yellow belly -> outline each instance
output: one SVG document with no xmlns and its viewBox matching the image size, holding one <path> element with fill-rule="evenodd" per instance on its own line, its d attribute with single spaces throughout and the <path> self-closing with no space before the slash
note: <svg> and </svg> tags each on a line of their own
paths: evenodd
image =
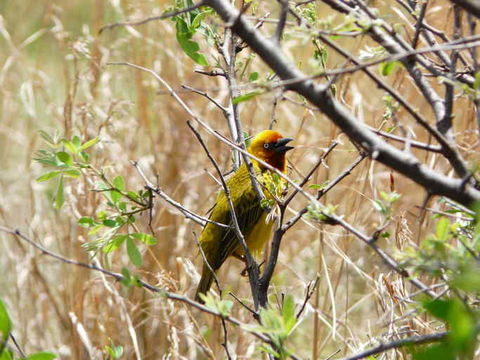
<svg viewBox="0 0 480 360">
<path fill-rule="evenodd" d="M 262 251 L 264 247 L 266 242 L 270 239 L 274 222 L 275 221 L 266 222 L 267 213 L 263 213 L 259 220 L 255 225 L 251 231 L 246 238 L 246 242 L 249 249 L 253 256 L 257 256 Z M 243 256 L 244 252 L 241 245 L 239 245 L 236 252 L 238 254 Z"/>
</svg>

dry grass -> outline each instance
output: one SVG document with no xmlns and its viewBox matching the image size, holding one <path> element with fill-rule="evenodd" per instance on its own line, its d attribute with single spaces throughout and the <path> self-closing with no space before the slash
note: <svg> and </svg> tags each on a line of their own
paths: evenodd
<svg viewBox="0 0 480 360">
<path fill-rule="evenodd" d="M 170 96 L 158 92 L 163 90 L 152 77 L 130 68 L 105 66 L 108 61 L 127 61 L 154 69 L 177 90 L 182 83 L 208 90 L 224 102 L 228 95 L 224 80 L 195 74 L 193 62 L 184 55 L 175 40 L 174 23 L 168 20 L 128 29 L 117 29 L 97 35 L 101 25 L 129 18 L 141 18 L 164 10 L 170 3 L 161 1 L 86 1 L 10 0 L 0 4 L 0 223 L 21 229 L 43 245 L 70 258 L 89 262 L 89 255 L 81 246 L 88 238 L 86 231 L 75 224 L 78 217 L 92 214 L 101 207 L 101 195 L 91 192 L 92 185 L 85 176 L 69 184 L 67 202 L 60 212 L 50 206 L 53 187 L 34 182 L 43 170 L 31 160 L 41 146 L 38 130 L 91 137 L 100 136 L 101 141 L 92 155 L 97 167 L 106 166 L 107 174 L 124 174 L 130 189 L 142 188 L 142 181 L 129 162 L 138 159 L 153 180 L 156 175 L 163 190 L 181 203 L 201 214 L 208 210 L 218 187 L 205 171 L 213 168 L 185 124 L 189 117 Z M 127 359 L 135 358 L 135 347 L 143 359 L 180 359 L 225 358 L 219 320 L 138 289 L 127 290 L 96 273 L 57 262 L 12 237 L 0 233 L 0 293 L 14 320 L 16 337 L 27 351 L 51 349 L 63 359 L 107 358 L 102 349 L 109 344 L 124 345 Z M 323 359 L 339 348 L 342 355 L 364 348 L 372 339 L 427 332 L 430 323 L 419 317 L 390 322 L 412 310 L 407 301 L 398 300 L 413 292 L 409 283 L 389 272 L 367 247 L 340 228 L 303 221 L 286 234 L 271 292 L 279 298 L 283 293 L 293 294 L 300 305 L 307 285 L 319 275 L 320 283 L 289 345 L 301 357 Z M 420 223 L 418 206 L 425 196 L 419 187 L 371 160 L 365 160 L 324 201 L 338 206 L 337 212 L 368 234 L 382 221 L 370 202 L 382 191 L 394 190 L 402 194 L 389 230 L 394 236 L 389 244 L 381 239 L 380 245 L 393 253 L 411 243 L 416 243 L 429 232 L 430 214 Z M 153 222 L 158 244 L 145 253 L 140 275 L 149 281 L 191 296 L 198 279 L 200 261 L 192 233 L 202 230 L 165 203 L 157 200 Z M 276 109 L 276 129 L 295 139 L 296 150 L 291 153 L 291 177 L 300 179 L 335 138 L 342 142 L 316 174 L 313 183 L 321 183 L 338 175 L 359 155 L 354 147 L 322 114 L 283 100 Z M 362 121 L 378 127 L 382 123 L 383 93 L 361 74 L 343 77 L 338 84 L 338 95 Z M 266 93 L 241 106 L 243 128 L 251 134 L 268 127 L 275 93 Z M 455 108 L 456 130 L 468 160 L 474 160 L 474 114 L 472 106 L 460 99 Z M 181 93 L 182 98 L 215 129 L 226 135 L 229 130 L 221 112 L 197 94 Z M 388 79 L 427 119 L 432 119 L 431 111 L 400 68 Z M 253 337 L 229 326 L 229 346 L 240 358 L 261 358 Z M 248 299 L 247 279 L 239 276 L 242 265 L 231 259 L 218 275 L 224 284 Z M 284 42 L 290 57 L 307 72 L 314 68 L 308 61 L 313 49 L 310 43 L 301 44 L 295 35 Z M 436 1 L 440 8 L 427 16 L 431 24 L 451 32 L 451 16 L 448 1 Z M 207 144 L 226 172 L 230 167 L 230 152 L 224 145 L 204 134 Z M 402 109 L 397 115 L 421 141 L 430 141 Z M 448 169 L 437 155 L 414 151 L 424 161 L 437 169 Z M 342 45 L 354 53 L 372 43 L 366 40 L 341 40 Z M 124 251 L 111 258 L 111 268 L 116 271 L 129 264 Z M 232 313 L 246 322 L 253 320 L 237 303 Z M 344 61 L 330 51 L 328 66 L 340 66 Z M 255 58 L 249 70 L 265 73 L 265 66 Z M 291 214 L 305 205 L 300 198 L 291 205 Z M 318 12 L 323 17 L 329 16 L 330 10 L 320 5 Z M 139 225 L 148 232 L 146 214 Z M 264 3 L 260 7 L 275 9 L 276 4 Z M 403 358 L 406 354 L 398 352 L 390 358 Z M 402 22 L 393 11 L 388 16 Z"/>
</svg>

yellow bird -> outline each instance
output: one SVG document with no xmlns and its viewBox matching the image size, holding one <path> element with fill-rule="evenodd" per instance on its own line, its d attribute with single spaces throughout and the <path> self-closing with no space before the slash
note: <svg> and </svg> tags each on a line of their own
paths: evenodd
<svg viewBox="0 0 480 360">
<path fill-rule="evenodd" d="M 245 239 L 250 252 L 255 255 L 261 251 L 271 234 L 274 221 L 261 206 L 261 201 L 252 185 L 249 173 L 246 164 L 242 164 L 237 170 L 226 182 L 235 211 L 239 227 Z M 214 276 L 210 268 L 216 273 L 227 258 L 232 255 L 240 257 L 244 254 L 243 249 L 233 229 L 222 227 L 209 222 L 204 228 L 200 236 L 199 241 L 209 267 L 205 262 L 202 271 L 202 276 L 196 292 L 195 301 L 201 301 L 198 294 L 206 294 L 211 286 Z M 286 172 L 286 162 L 285 153 L 294 147 L 286 145 L 293 139 L 283 137 L 280 133 L 270 130 L 264 130 L 255 136 L 251 141 L 248 152 L 284 173 Z M 271 199 L 282 194 L 286 186 L 286 182 L 274 173 L 252 159 L 253 169 L 267 199 Z M 233 226 L 229 203 L 223 190 L 218 194 L 209 219 L 215 222 Z"/>
</svg>

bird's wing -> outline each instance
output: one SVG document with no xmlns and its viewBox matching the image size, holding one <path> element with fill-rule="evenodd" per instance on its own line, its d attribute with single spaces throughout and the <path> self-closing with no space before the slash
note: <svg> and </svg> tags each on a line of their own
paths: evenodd
<svg viewBox="0 0 480 360">
<path fill-rule="evenodd" d="M 235 206 L 235 213 L 240 231 L 246 240 L 249 233 L 260 219 L 264 210 L 262 208 L 257 195 L 253 188 L 250 185 L 247 190 L 242 193 L 234 202 Z M 232 215 L 229 211 L 226 219 L 231 228 L 226 228 L 223 232 L 219 250 L 219 260 L 221 265 L 239 246 L 241 246 L 235 230 Z"/>
<path fill-rule="evenodd" d="M 208 261 L 211 267 L 215 270 L 219 269 L 223 262 L 241 246 L 235 232 L 234 226 L 227 198 L 224 192 L 220 191 L 218 195 L 213 209 L 210 216 L 210 220 L 229 225 L 230 228 L 220 227 L 211 223 L 207 224 L 200 237 L 200 243 Z M 234 205 L 236 216 L 240 230 L 246 239 L 263 214 L 263 210 L 260 204 L 260 200 L 251 183 L 249 172 L 244 163 L 227 181 L 227 185 L 230 191 L 230 197 Z M 258 177 L 259 170 L 255 169 Z"/>
</svg>

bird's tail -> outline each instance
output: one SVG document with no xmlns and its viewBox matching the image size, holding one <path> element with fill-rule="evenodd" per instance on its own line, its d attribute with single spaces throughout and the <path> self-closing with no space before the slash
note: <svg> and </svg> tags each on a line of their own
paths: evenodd
<svg viewBox="0 0 480 360">
<path fill-rule="evenodd" d="M 202 303 L 204 303 L 204 301 L 200 298 L 199 294 L 206 294 L 210 288 L 214 279 L 214 275 L 210 269 L 205 263 L 202 270 L 202 274 L 201 279 L 197 288 L 195 296 L 195 301 Z"/>
</svg>

